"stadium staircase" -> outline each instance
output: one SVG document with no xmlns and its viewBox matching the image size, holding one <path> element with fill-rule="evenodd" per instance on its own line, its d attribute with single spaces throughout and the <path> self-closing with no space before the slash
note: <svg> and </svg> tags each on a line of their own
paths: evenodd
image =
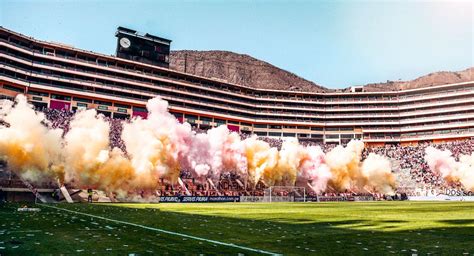
<svg viewBox="0 0 474 256">
<path fill-rule="evenodd" d="M 413 177 L 410 172 L 410 169 L 406 168 L 405 169 L 401 168 L 400 161 L 398 160 L 391 159 L 392 168 L 392 172 L 394 173 L 396 179 L 398 191 L 405 192 L 407 193 L 414 192 L 417 187 L 417 183 L 415 179 L 413 179 Z"/>
<path fill-rule="evenodd" d="M 315 190 L 311 183 L 310 182 L 306 182 L 308 183 L 306 184 L 308 188 L 308 191 L 315 191 Z"/>
<path fill-rule="evenodd" d="M 56 203 L 58 202 L 51 197 L 45 196 L 39 193 L 38 189 L 36 188 L 30 183 L 24 179 L 20 177 L 19 177 L 22 182 L 25 186 L 27 188 L 35 195 L 35 197 L 43 203 Z"/>
<path fill-rule="evenodd" d="M 236 189 L 239 190 L 244 193 L 245 196 L 250 196 L 251 194 L 250 192 L 246 190 L 246 186 L 243 184 L 241 180 L 237 178 L 238 179 L 235 179 L 236 184 L 237 184 L 240 189 Z"/>
<path fill-rule="evenodd" d="M 179 176 L 178 181 L 178 182 L 182 189 L 185 191 L 186 195 L 189 195 L 187 196 L 191 195 L 191 194 L 181 178 Z"/>
<path fill-rule="evenodd" d="M 245 185 L 239 180 L 241 179 L 237 179 L 235 180 L 238 185 L 239 185 L 241 189 L 245 189 Z"/>
<path fill-rule="evenodd" d="M 398 172 L 397 171 L 401 170 L 401 168 L 400 161 L 395 159 L 390 159 L 391 164 L 392 168 L 393 173 L 394 172 Z"/>
<path fill-rule="evenodd" d="M 73 201 L 71 197 L 71 196 L 68 191 L 64 185 L 63 184 L 60 188 L 60 190 L 63 196 L 66 201 L 66 202 L 71 203 L 73 203 Z"/>
<path fill-rule="evenodd" d="M 216 192 L 220 197 L 222 195 L 220 191 L 218 190 L 213 181 L 209 178 L 207 180 L 208 182 L 211 186 Z"/>
</svg>

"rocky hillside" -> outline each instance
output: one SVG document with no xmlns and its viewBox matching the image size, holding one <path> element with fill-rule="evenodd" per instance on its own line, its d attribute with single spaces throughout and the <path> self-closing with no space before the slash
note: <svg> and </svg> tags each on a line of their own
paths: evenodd
<svg viewBox="0 0 474 256">
<path fill-rule="evenodd" d="M 283 70 L 268 63 L 254 58 L 250 56 L 226 51 L 191 51 L 185 50 L 183 51 L 172 51 L 170 55 L 170 68 L 183 72 L 210 78 L 214 78 L 237 84 L 258 88 L 267 89 L 322 92 L 329 90 L 312 82 L 304 79 L 290 72 Z"/>
<path fill-rule="evenodd" d="M 366 91 L 381 91 L 392 90 L 411 89 L 445 84 L 465 82 L 468 81 L 474 81 L 474 66 L 465 70 L 456 72 L 452 72 L 444 71 L 431 73 L 427 75 L 420 77 L 410 81 L 388 81 L 384 83 L 378 83 L 368 84 L 364 86 Z"/>
<path fill-rule="evenodd" d="M 170 57 L 170 68 L 175 70 L 205 77 L 212 78 L 256 88 L 282 90 L 324 92 L 334 91 L 304 79 L 292 73 L 274 66 L 268 63 L 254 58 L 248 55 L 235 53 L 226 51 L 197 51 L 184 50 L 180 51 L 172 51 Z M 432 73 L 410 81 L 389 81 L 381 83 L 375 83 L 364 85 L 366 91 L 390 91 L 426 87 L 437 85 L 470 81 L 474 81 L 474 67 L 462 71 L 454 72 L 449 72 L 445 71 Z M 344 91 L 349 91 L 347 87 Z"/>
</svg>

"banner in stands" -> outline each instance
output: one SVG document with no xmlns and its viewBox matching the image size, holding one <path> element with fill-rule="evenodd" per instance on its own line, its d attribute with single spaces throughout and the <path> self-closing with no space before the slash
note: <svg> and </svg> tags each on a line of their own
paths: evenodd
<svg viewBox="0 0 474 256">
<path fill-rule="evenodd" d="M 160 202 L 179 203 L 190 203 L 209 202 L 240 202 L 240 197 L 238 196 L 161 196 L 160 198 Z"/>
<path fill-rule="evenodd" d="M 262 202 L 264 201 L 264 197 L 262 196 L 240 196 L 240 202 Z"/>
<path fill-rule="evenodd" d="M 371 196 L 308 196 L 306 197 L 295 197 L 295 202 L 302 202 L 306 201 L 307 202 L 327 202 L 348 201 L 372 201 L 375 199 Z"/>
<path fill-rule="evenodd" d="M 372 196 L 354 196 L 354 201 L 374 201 L 374 197 Z"/>
<path fill-rule="evenodd" d="M 349 200 L 345 197 L 341 196 L 318 196 L 320 197 L 316 197 L 318 198 L 320 202 L 330 202 L 343 201 L 347 201 Z"/>
<path fill-rule="evenodd" d="M 451 196 L 443 195 L 439 195 L 437 196 L 410 196 L 409 195 L 408 200 L 415 201 L 474 201 L 474 196 Z"/>
</svg>

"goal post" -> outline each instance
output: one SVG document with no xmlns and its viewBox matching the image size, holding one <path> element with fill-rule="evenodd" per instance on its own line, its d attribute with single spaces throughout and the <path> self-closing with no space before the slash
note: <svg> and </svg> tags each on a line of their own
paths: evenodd
<svg viewBox="0 0 474 256">
<path fill-rule="evenodd" d="M 271 186 L 264 190 L 264 194 L 263 201 L 266 202 L 306 202 L 306 188 L 304 187 L 288 186 Z"/>
</svg>

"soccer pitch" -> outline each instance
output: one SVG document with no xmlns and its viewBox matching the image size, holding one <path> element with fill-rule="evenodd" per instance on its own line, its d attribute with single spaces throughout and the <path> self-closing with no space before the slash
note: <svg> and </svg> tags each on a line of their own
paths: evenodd
<svg viewBox="0 0 474 256">
<path fill-rule="evenodd" d="M 41 212 L 17 212 L 18 204 L 7 204 L 0 207 L 0 255 L 35 255 L 39 254 L 68 255 L 167 255 L 243 255 L 275 254 L 294 255 L 428 255 L 474 255 L 474 204 L 467 202 L 339 202 L 334 203 L 242 203 L 148 204 L 84 204 L 28 205 L 41 208 Z"/>
</svg>

